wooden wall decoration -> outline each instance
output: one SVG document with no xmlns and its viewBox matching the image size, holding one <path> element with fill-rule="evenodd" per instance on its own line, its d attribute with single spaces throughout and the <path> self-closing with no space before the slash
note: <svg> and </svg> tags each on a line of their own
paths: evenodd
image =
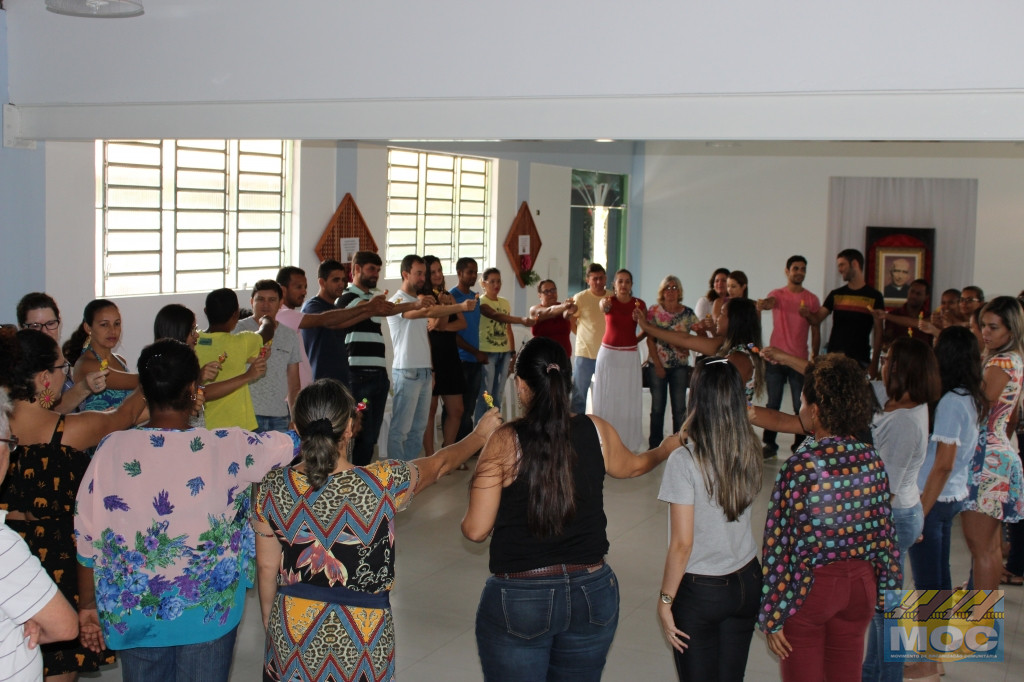
<svg viewBox="0 0 1024 682">
<path fill-rule="evenodd" d="M 325 230 L 315 248 L 315 252 L 321 262 L 328 259 L 341 260 L 341 248 L 340 239 L 345 238 L 359 238 L 360 242 L 359 250 L 378 252 L 378 247 L 371 233 L 367 224 L 350 193 L 346 193 L 327 225 Z"/>
<path fill-rule="evenodd" d="M 522 274 L 524 270 L 535 270 L 537 259 L 542 243 L 527 202 L 523 201 L 510 228 L 503 247 L 521 288 L 527 286 Z M 527 234 L 530 238 L 530 252 L 528 257 L 519 255 L 519 237 Z"/>
</svg>

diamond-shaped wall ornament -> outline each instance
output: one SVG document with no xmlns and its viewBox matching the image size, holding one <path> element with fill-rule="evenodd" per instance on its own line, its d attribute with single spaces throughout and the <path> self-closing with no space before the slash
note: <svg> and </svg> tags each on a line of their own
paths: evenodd
<svg viewBox="0 0 1024 682">
<path fill-rule="evenodd" d="M 327 225 L 325 230 L 315 248 L 315 252 L 321 262 L 328 259 L 341 260 L 341 238 L 360 238 L 359 250 L 378 252 L 378 247 L 371 233 L 367 224 L 350 193 L 346 193 Z"/>
<path fill-rule="evenodd" d="M 522 272 L 528 268 L 535 270 L 537 266 L 537 259 L 542 243 L 526 201 L 523 201 L 512 223 L 504 244 L 504 249 L 518 281 L 519 287 L 527 287 Z M 525 256 L 519 254 L 520 236 L 528 236 L 530 241 L 529 246 L 529 262 L 525 260 Z"/>
</svg>

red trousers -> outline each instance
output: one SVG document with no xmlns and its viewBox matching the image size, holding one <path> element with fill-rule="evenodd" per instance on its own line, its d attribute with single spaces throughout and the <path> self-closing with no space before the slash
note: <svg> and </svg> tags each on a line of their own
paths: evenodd
<svg viewBox="0 0 1024 682">
<path fill-rule="evenodd" d="M 792 653 L 780 663 L 782 681 L 787 682 L 860 682 L 866 632 L 874 613 L 877 600 L 876 578 L 871 564 L 864 560 L 850 560 L 828 564 L 814 569 L 814 582 L 811 590 L 798 612 L 784 622 L 783 633 L 793 649 Z"/>
</svg>

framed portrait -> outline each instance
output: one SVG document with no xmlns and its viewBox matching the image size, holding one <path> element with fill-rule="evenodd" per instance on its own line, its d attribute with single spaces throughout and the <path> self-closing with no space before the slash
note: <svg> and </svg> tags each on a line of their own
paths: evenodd
<svg viewBox="0 0 1024 682">
<path fill-rule="evenodd" d="M 898 306 L 904 304 L 911 281 L 924 278 L 924 271 L 925 253 L 924 248 L 888 247 L 878 247 L 875 254 L 875 266 L 876 278 L 873 284 L 878 290 L 882 292 L 887 306 L 894 305 Z"/>
<path fill-rule="evenodd" d="M 882 293 L 886 308 L 895 308 L 905 304 L 910 284 L 917 279 L 923 279 L 931 284 L 935 228 L 913 228 L 867 227 L 865 275 L 868 283 Z"/>
</svg>

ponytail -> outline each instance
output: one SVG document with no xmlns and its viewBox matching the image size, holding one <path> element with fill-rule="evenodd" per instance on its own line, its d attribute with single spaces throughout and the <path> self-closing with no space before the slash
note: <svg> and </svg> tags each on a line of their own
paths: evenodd
<svg viewBox="0 0 1024 682">
<path fill-rule="evenodd" d="M 296 400 L 294 410 L 295 426 L 301 438 L 301 456 L 307 478 L 314 489 L 322 488 L 338 464 L 339 450 L 354 412 L 354 401 L 346 386 L 332 379 L 320 379 L 301 391 Z"/>
</svg>

